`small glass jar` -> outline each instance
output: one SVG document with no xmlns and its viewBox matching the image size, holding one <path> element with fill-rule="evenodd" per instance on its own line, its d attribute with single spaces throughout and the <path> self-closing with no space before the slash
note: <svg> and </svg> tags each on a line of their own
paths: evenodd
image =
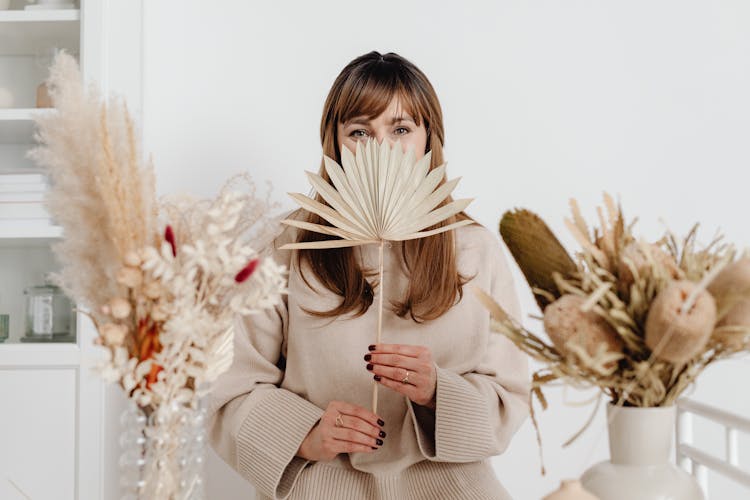
<svg viewBox="0 0 750 500">
<path fill-rule="evenodd" d="M 72 303 L 59 287 L 49 284 L 40 286 L 32 286 L 24 289 L 26 318 L 25 333 L 27 337 L 36 338 L 50 338 L 54 336 L 65 336 L 70 334 Z"/>
<path fill-rule="evenodd" d="M 0 314 L 0 343 L 6 341 L 9 337 L 9 314 Z"/>
</svg>

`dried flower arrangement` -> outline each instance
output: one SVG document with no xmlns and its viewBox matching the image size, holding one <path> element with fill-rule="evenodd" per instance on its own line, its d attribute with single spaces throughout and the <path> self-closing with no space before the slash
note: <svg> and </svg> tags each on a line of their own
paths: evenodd
<svg viewBox="0 0 750 500">
<path fill-rule="evenodd" d="M 366 143 L 358 142 L 354 155 L 348 148 L 341 148 L 342 166 L 328 156 L 324 157 L 325 170 L 332 183 L 312 172 L 307 172 L 308 178 L 320 197 L 326 204 L 298 193 L 289 193 L 292 198 L 306 210 L 320 216 L 333 226 L 317 224 L 291 219 L 283 220 L 281 223 L 339 238 L 319 241 L 285 244 L 282 249 L 310 248 L 315 249 L 337 248 L 379 243 L 379 289 L 384 291 L 383 258 L 384 245 L 389 241 L 402 241 L 421 238 L 447 231 L 473 223 L 469 220 L 452 221 L 455 215 L 462 211 L 471 203 L 472 199 L 452 200 L 450 195 L 461 178 L 445 181 L 446 169 L 445 163 L 431 170 L 431 151 L 417 161 L 413 149 L 404 152 L 400 140 L 391 145 L 370 139 Z M 375 343 L 381 343 L 383 303 L 383 293 L 379 293 L 378 326 Z M 377 412 L 377 383 L 373 381 L 372 411 Z"/>
<path fill-rule="evenodd" d="M 540 217 L 527 210 L 508 211 L 502 216 L 500 233 L 529 284 L 543 315 L 543 324 L 550 341 L 546 341 L 509 316 L 481 290 L 475 290 L 492 314 L 493 329 L 509 338 L 521 349 L 544 366 L 533 374 L 532 391 L 544 409 L 548 406 L 541 388 L 557 380 L 579 387 L 598 387 L 614 404 L 642 407 L 670 406 L 708 365 L 718 360 L 746 351 L 750 348 L 750 255 L 741 255 L 720 236 L 700 250 L 696 244 L 697 224 L 680 243 L 669 231 L 654 244 L 636 238 L 633 233 L 634 222 L 627 224 L 620 206 L 604 194 L 605 210 L 598 208 L 600 227 L 590 232 L 575 200 L 571 200 L 572 218 L 564 221 L 581 248 L 573 260 Z"/>
<path fill-rule="evenodd" d="M 63 51 L 56 57 L 47 83 L 57 111 L 36 117 L 38 146 L 29 155 L 48 170 L 53 183 L 46 200 L 51 215 L 63 229 L 63 238 L 52 247 L 63 269 L 51 276 L 92 320 L 99 334 L 95 342 L 106 348 L 106 359 L 96 368 L 107 381 L 116 381 L 147 415 L 169 404 L 194 407 L 210 385 L 233 361 L 233 319 L 236 314 L 250 314 L 277 304 L 285 288 L 285 269 L 270 259 L 262 259 L 250 243 L 250 235 L 259 247 L 267 245 L 272 237 L 268 213 L 273 205 L 257 197 L 254 185 L 247 175 L 236 176 L 226 182 L 216 199 L 193 199 L 184 195 L 156 200 L 153 165 L 141 163 L 139 142 L 125 103 L 111 98 L 103 100 L 93 84 L 86 92 L 76 60 Z"/>
</svg>

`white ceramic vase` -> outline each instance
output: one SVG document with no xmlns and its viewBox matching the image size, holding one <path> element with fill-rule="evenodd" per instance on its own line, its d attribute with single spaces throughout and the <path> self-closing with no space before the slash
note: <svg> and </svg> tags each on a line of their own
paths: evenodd
<svg viewBox="0 0 750 500">
<path fill-rule="evenodd" d="M 676 414 L 675 406 L 653 408 L 619 407 L 609 404 L 607 409 L 610 455 L 610 460 L 598 464 L 587 470 L 580 480 L 585 489 L 603 500 L 704 500 L 704 495 L 694 478 L 670 462 Z"/>
</svg>

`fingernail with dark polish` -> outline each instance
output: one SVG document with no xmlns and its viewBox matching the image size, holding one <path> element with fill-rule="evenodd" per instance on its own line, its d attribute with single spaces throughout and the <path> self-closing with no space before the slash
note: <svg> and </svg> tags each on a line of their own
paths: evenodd
<svg viewBox="0 0 750 500">
<path fill-rule="evenodd" d="M 370 447 L 374 450 L 379 449 L 376 447 Z"/>
<path fill-rule="evenodd" d="M 378 420 L 378 425 L 382 426 L 386 423 L 383 420 L 379 419 Z"/>
<path fill-rule="evenodd" d="M 369 345 L 368 348 L 368 350 L 372 351 L 375 350 L 375 345 Z"/>
<path fill-rule="evenodd" d="M 384 431 L 380 431 L 379 434 L 379 436 L 383 438 L 386 437 L 386 433 Z"/>
<path fill-rule="evenodd" d="M 381 380 L 381 377 L 378 375 L 374 375 L 374 380 L 379 381 Z"/>
<path fill-rule="evenodd" d="M 380 446 L 384 445 L 383 444 L 383 440 L 380 439 L 376 439 L 376 443 Z"/>
<path fill-rule="evenodd" d="M 371 354 L 367 354 L 364 356 L 364 360 L 366 361 L 370 361 L 371 359 Z"/>
<path fill-rule="evenodd" d="M 371 370 L 373 369 L 373 365 L 369 363 L 368 363 L 366 367 L 368 369 L 366 370 Z"/>
</svg>

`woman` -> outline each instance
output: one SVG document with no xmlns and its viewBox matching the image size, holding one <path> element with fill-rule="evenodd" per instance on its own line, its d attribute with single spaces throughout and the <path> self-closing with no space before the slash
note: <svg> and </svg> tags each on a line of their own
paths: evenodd
<svg viewBox="0 0 750 500">
<path fill-rule="evenodd" d="M 229 371 L 220 377 L 209 401 L 210 436 L 213 447 L 221 457 L 257 488 L 261 499 L 510 499 L 494 474 L 489 458 L 502 452 L 528 414 L 529 383 L 526 358 L 509 341 L 489 329 L 489 314 L 464 285 L 475 285 L 487 291 L 517 319 L 521 314 L 509 268 L 497 238 L 487 228 L 475 223 L 422 239 L 393 243 L 385 252 L 384 304 L 382 344 L 371 345 L 377 328 L 378 307 L 370 307 L 380 290 L 377 284 L 378 250 L 375 245 L 338 249 L 289 251 L 277 249 L 285 243 L 321 239 L 326 236 L 282 225 L 270 256 L 290 268 L 288 291 L 283 304 L 270 311 L 238 319 L 235 338 L 235 360 Z M 323 153 L 339 161 L 342 146 L 354 151 L 358 140 L 372 138 L 414 148 L 418 158 L 431 151 L 431 169 L 442 164 L 443 129 L 440 105 L 431 84 L 420 70 L 399 55 L 371 52 L 350 62 L 336 79 L 325 103 L 321 126 Z M 378 415 L 370 411 L 373 378 L 379 383 Z M 323 224 L 327 222 L 304 210 L 285 215 Z M 470 217 L 464 212 L 442 224 Z M 321 165 L 320 175 L 329 180 Z"/>
</svg>

